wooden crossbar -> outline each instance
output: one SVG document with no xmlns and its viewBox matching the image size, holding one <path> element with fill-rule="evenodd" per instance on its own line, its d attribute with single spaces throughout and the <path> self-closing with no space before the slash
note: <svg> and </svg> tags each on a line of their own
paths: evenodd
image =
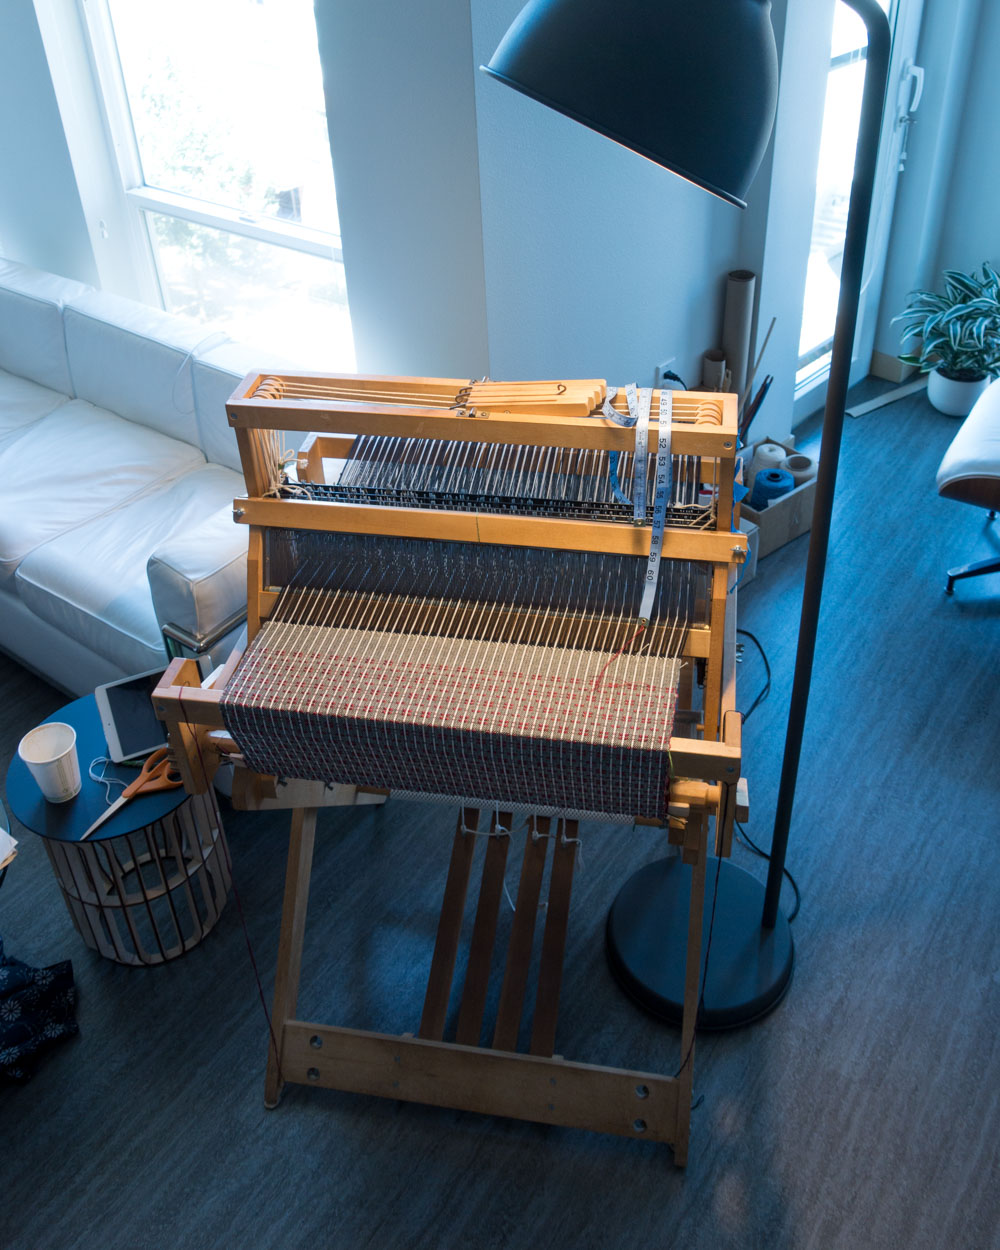
<svg viewBox="0 0 1000 1250">
<path fill-rule="evenodd" d="M 673 1145 L 677 1161 L 679 1150 L 677 1131 L 679 1082 L 671 1076 L 425 1040 L 291 1020 L 283 1026 L 282 1064 L 286 1080 L 309 1085 L 655 1141 Z"/>
<path fill-rule="evenodd" d="M 238 433 L 260 428 L 332 434 L 363 434 L 513 444 L 633 451 L 636 430 L 616 423 L 596 411 L 583 415 L 566 416 L 557 411 L 483 411 L 473 416 L 471 410 L 437 406 L 420 398 L 460 383 L 458 379 L 351 378 L 352 385 L 362 387 L 358 394 L 384 394 L 387 398 L 372 401 L 326 397 L 308 384 L 307 375 L 288 375 L 289 394 L 281 396 L 281 386 L 259 388 L 266 376 L 251 372 L 236 388 L 226 405 L 230 423 Z M 735 459 L 737 440 L 737 396 L 711 392 L 674 392 L 673 454 Z M 655 446 L 659 392 L 654 391 L 650 429 Z M 384 388 L 387 381 L 401 384 L 402 404 Z M 306 383 L 304 399 L 294 396 L 295 384 Z M 618 412 L 626 411 L 621 393 L 614 403 Z"/>
<path fill-rule="evenodd" d="M 651 532 L 650 526 L 629 526 L 614 522 L 426 509 L 314 500 L 239 497 L 234 500 L 234 519 L 242 524 L 283 529 L 306 529 L 317 532 L 352 533 L 567 550 L 592 551 L 640 557 L 648 556 Z M 748 550 L 746 536 L 740 532 L 704 529 L 667 529 L 663 536 L 663 558 L 725 564 L 744 561 Z"/>
</svg>

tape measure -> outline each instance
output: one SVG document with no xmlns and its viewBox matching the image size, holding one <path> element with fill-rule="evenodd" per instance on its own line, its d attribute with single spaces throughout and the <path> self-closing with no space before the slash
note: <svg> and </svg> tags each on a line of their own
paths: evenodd
<svg viewBox="0 0 1000 1250">
<path fill-rule="evenodd" d="M 652 398 L 652 389 L 643 388 L 638 391 L 638 413 L 635 428 L 634 472 L 633 481 L 633 524 L 644 525 L 646 517 L 648 436 L 648 427 Z"/>
<path fill-rule="evenodd" d="M 624 388 L 628 410 L 627 414 L 621 413 L 614 408 L 612 401 L 617 396 L 618 388 L 609 387 L 602 408 L 602 414 L 621 427 L 630 428 L 635 424 L 638 416 L 638 389 L 635 383 L 630 383 Z"/>
<path fill-rule="evenodd" d="M 672 489 L 671 429 L 672 417 L 672 390 L 662 389 L 660 395 L 658 417 L 659 431 L 655 470 L 654 503 L 650 551 L 648 557 L 639 614 L 641 622 L 648 624 L 651 618 L 657 588 L 661 559 L 666 512 Z"/>
</svg>

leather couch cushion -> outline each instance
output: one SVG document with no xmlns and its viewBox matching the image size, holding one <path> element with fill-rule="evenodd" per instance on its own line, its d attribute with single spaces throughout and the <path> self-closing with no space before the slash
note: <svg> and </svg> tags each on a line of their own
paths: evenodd
<svg viewBox="0 0 1000 1250">
<path fill-rule="evenodd" d="M 37 615 L 128 672 L 141 672 L 167 660 L 147 578 L 147 561 L 154 550 L 189 531 L 197 531 L 206 519 L 219 511 L 220 500 L 230 500 L 227 510 L 232 530 L 231 504 L 235 475 L 220 466 L 203 465 L 167 484 L 161 485 L 137 499 L 80 525 L 40 547 L 23 560 L 14 581 L 21 599 Z"/>
<path fill-rule="evenodd" d="M 95 685 L 129 675 L 105 657 L 100 656 L 41 619 L 27 608 L 16 592 L 15 579 L 11 579 L 0 588 L 0 645 L 8 654 L 47 678 L 50 682 L 77 696 L 93 692 Z M 146 667 L 153 668 L 155 661 Z"/>
<path fill-rule="evenodd" d="M 302 369 L 268 352 L 231 341 L 198 351 L 192 370 L 195 407 L 198 421 L 200 443 L 209 461 L 226 465 L 238 471 L 241 467 L 235 435 L 228 423 L 225 408 L 226 402 L 246 374 L 254 372 L 298 373 Z M 302 431 L 286 435 L 286 447 L 297 450 L 306 435 Z"/>
<path fill-rule="evenodd" d="M 83 284 L 46 273 L 10 261 L 0 260 L 0 368 L 65 394 L 74 394 L 63 332 L 62 306 L 65 301 L 83 296 L 91 289 Z"/>
<path fill-rule="evenodd" d="M 119 507 L 205 462 L 199 449 L 174 440 L 79 400 L 71 400 L 0 444 L 0 480 L 3 484 L 3 506 L 0 510 L 0 582 L 11 576 L 23 558 L 36 548 L 84 522 Z"/>
<path fill-rule="evenodd" d="M 988 508 L 1000 508 L 1000 378 L 992 383 L 980 397 L 963 423 L 944 456 L 937 474 L 937 490 L 944 496 Z"/>
<path fill-rule="evenodd" d="M 21 377 L 0 370 L 0 446 L 9 437 L 67 402 L 68 396 Z"/>
<path fill-rule="evenodd" d="M 157 618 L 161 623 L 173 623 L 200 637 L 204 637 L 239 611 L 245 611 L 247 600 L 246 560 L 249 527 L 233 522 L 232 498 L 244 491 L 243 476 L 217 466 L 219 488 L 214 494 L 226 493 L 226 504 L 196 525 L 183 529 L 158 546 L 149 559 L 147 567 L 148 581 Z"/>
<path fill-rule="evenodd" d="M 78 397 L 174 438 L 200 446 L 191 383 L 192 354 L 200 344 L 209 344 L 225 337 L 185 319 L 107 293 L 93 291 L 67 304 L 64 313 L 67 354 Z"/>
</svg>

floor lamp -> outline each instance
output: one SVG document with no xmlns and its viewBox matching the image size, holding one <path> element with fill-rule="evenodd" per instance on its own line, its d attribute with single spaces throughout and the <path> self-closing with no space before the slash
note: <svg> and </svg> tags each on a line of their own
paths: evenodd
<svg viewBox="0 0 1000 1250">
<path fill-rule="evenodd" d="M 777 98 L 777 60 L 768 0 L 532 0 L 521 10 L 485 70 L 498 80 L 593 129 L 741 208 L 770 136 Z M 844 0 L 864 21 L 868 34 L 867 66 L 841 274 L 840 290 L 784 755 L 766 887 L 727 861 L 719 865 L 713 936 L 699 1025 L 703 1028 L 732 1028 L 765 1014 L 780 1001 L 792 977 L 793 947 L 789 925 L 778 906 L 797 779 L 814 655 L 850 369 L 856 327 L 890 53 L 889 22 L 876 0 Z M 685 927 L 691 873 L 674 857 L 645 866 L 625 883 L 608 916 L 607 947 L 612 970 L 629 993 L 652 1013 L 679 1022 L 683 995 Z"/>
</svg>

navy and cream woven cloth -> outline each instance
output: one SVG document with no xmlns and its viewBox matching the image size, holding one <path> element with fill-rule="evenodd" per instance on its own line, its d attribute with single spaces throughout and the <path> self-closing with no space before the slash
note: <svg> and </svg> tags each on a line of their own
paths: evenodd
<svg viewBox="0 0 1000 1250">
<path fill-rule="evenodd" d="M 20 961 L 6 957 L 0 937 L 0 1076 L 23 1082 L 31 1077 L 38 1053 L 58 1040 L 77 1034 L 78 1028 L 75 1017 L 77 995 L 70 961 L 64 961 L 42 969 L 33 968 Z"/>
</svg>

